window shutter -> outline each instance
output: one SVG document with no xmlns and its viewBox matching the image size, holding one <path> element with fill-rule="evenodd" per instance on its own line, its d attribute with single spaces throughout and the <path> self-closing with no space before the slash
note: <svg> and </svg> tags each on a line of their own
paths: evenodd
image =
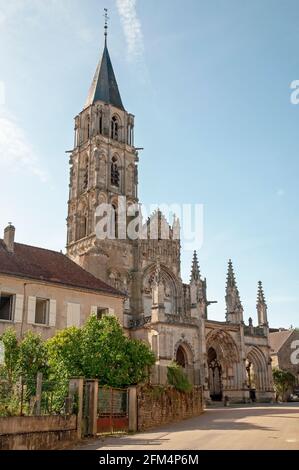
<svg viewBox="0 0 299 470">
<path fill-rule="evenodd" d="M 80 311 L 81 309 L 80 304 L 73 304 L 73 322 L 74 326 L 79 327 L 80 327 Z"/>
<path fill-rule="evenodd" d="M 98 308 L 97 306 L 91 306 L 91 315 L 93 315 L 97 316 L 97 312 Z"/>
<path fill-rule="evenodd" d="M 68 303 L 67 306 L 67 328 L 71 327 L 72 325 L 72 304 Z"/>
<path fill-rule="evenodd" d="M 36 304 L 36 297 L 33 297 L 29 296 L 28 299 L 28 308 L 27 323 L 30 324 L 35 324 L 35 320 Z"/>
<path fill-rule="evenodd" d="M 108 308 L 108 313 L 109 311 L 108 316 L 114 316 L 115 314 L 115 313 L 114 309 L 110 308 Z"/>
<path fill-rule="evenodd" d="M 49 326 L 51 327 L 55 327 L 56 325 L 56 300 L 50 300 L 49 313 Z"/>
<path fill-rule="evenodd" d="M 67 306 L 67 327 L 75 326 L 76 327 L 80 327 L 80 304 L 76 304 L 68 303 Z"/>
<path fill-rule="evenodd" d="M 22 295 L 16 295 L 15 300 L 14 318 L 14 322 L 17 323 L 22 323 L 23 314 L 23 310 L 24 296 Z"/>
</svg>

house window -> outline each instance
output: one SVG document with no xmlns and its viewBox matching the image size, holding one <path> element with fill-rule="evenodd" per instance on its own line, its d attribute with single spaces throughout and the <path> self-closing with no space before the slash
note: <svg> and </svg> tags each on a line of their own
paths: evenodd
<svg viewBox="0 0 299 470">
<path fill-rule="evenodd" d="M 0 320 L 9 321 L 13 321 L 13 310 L 14 296 L 10 294 L 1 293 L 0 300 Z"/>
<path fill-rule="evenodd" d="M 49 323 L 49 300 L 38 298 L 36 300 L 35 322 L 37 324 L 44 325 L 48 325 Z"/>
<path fill-rule="evenodd" d="M 109 314 L 109 309 L 107 308 L 98 307 L 97 310 L 97 319 L 99 320 L 103 318 L 105 316 Z"/>
</svg>

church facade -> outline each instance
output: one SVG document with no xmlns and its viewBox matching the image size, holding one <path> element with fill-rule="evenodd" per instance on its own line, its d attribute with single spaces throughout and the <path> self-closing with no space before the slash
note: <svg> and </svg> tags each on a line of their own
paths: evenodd
<svg viewBox="0 0 299 470">
<path fill-rule="evenodd" d="M 190 284 L 182 283 L 180 270 L 181 254 L 179 220 L 175 218 L 171 226 L 159 209 L 144 223 L 140 222 L 144 236 L 133 239 L 126 236 L 126 229 L 131 220 L 130 215 L 126 215 L 124 224 L 119 224 L 120 201 L 125 201 L 125 209 L 138 206 L 138 150 L 134 145 L 134 116 L 126 111 L 122 102 L 107 46 L 106 36 L 104 51 L 96 71 L 84 108 L 75 119 L 75 136 L 74 149 L 70 156 L 70 193 L 68 205 L 67 234 L 67 253 L 70 258 L 98 278 L 127 294 L 124 310 L 124 327 L 132 337 L 147 341 L 157 357 L 152 379 L 157 383 L 166 383 L 167 365 L 174 361 L 183 366 L 194 384 L 203 384 L 207 400 L 220 400 L 227 396 L 231 401 L 244 402 L 251 398 L 261 401 L 270 401 L 273 397 L 273 390 L 267 312 L 267 307 L 261 282 L 258 286 L 258 325 L 254 327 L 250 318 L 248 326 L 244 323 L 243 310 L 231 260 L 228 266 L 226 293 L 226 317 L 224 322 L 214 321 L 208 318 L 207 282 L 201 275 L 196 252 L 193 257 Z M 97 225 L 101 217 L 99 207 L 111 207 L 110 221 L 113 228 L 113 236 L 102 237 L 97 234 Z M 151 237 L 152 226 L 157 236 Z"/>
</svg>

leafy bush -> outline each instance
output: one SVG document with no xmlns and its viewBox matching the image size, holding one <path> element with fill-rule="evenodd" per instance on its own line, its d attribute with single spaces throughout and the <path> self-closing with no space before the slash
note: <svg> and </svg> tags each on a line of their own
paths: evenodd
<svg viewBox="0 0 299 470">
<path fill-rule="evenodd" d="M 124 333 L 116 317 L 105 317 L 99 320 L 93 314 L 82 328 L 70 328 L 59 332 L 47 342 L 49 363 L 53 376 L 81 376 L 92 379 L 99 379 L 100 385 L 106 385 L 114 387 L 123 387 L 139 383 L 147 378 L 149 374 L 149 369 L 155 362 L 154 355 L 146 344 L 140 341 L 127 338 Z"/>
<path fill-rule="evenodd" d="M 52 338 L 45 342 L 40 336 L 29 331 L 19 343 L 15 331 L 11 329 L 6 330 L 1 339 L 4 345 L 4 363 L 0 368 L 0 416 L 14 415 L 19 413 L 30 414 L 33 410 L 36 391 L 36 379 L 39 372 L 43 373 L 43 385 L 41 403 L 42 409 L 50 413 L 60 413 L 63 408 L 68 391 L 68 381 L 70 377 L 79 376 L 92 379 L 98 379 L 100 384 L 115 387 L 124 387 L 142 382 L 148 378 L 150 369 L 155 362 L 155 356 L 145 343 L 126 337 L 119 323 L 115 317 L 105 317 L 99 321 L 95 316 L 91 316 L 82 328 L 73 327 L 60 331 Z"/>
<path fill-rule="evenodd" d="M 282 370 L 278 368 L 273 369 L 273 374 L 274 386 L 278 399 L 279 397 L 282 401 L 286 401 L 288 392 L 291 390 L 295 383 L 295 379 L 294 375 L 289 372 L 285 370 Z"/>
<path fill-rule="evenodd" d="M 173 386 L 178 390 L 182 392 L 187 393 L 191 391 L 193 387 L 190 383 L 182 367 L 177 364 L 175 362 L 168 366 L 167 376 L 168 382 L 168 383 Z"/>
</svg>

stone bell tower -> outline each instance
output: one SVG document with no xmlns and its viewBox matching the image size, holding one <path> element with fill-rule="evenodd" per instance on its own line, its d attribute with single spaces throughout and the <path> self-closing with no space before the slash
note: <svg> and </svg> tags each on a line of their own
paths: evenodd
<svg viewBox="0 0 299 470">
<path fill-rule="evenodd" d="M 84 108 L 75 119 L 75 135 L 74 148 L 70 157 L 70 177 L 67 228 L 67 254 L 75 261 L 97 277 L 122 290 L 126 290 L 128 272 L 134 267 L 134 242 L 118 236 L 117 216 L 121 195 L 127 206 L 138 202 L 137 188 L 138 184 L 138 153 L 134 146 L 134 116 L 126 111 L 123 105 L 109 54 L 107 43 L 107 19 L 106 15 L 104 49 L 93 79 Z M 115 239 L 98 240 L 96 236 L 97 208 L 102 204 L 110 204 L 114 211 Z"/>
</svg>

